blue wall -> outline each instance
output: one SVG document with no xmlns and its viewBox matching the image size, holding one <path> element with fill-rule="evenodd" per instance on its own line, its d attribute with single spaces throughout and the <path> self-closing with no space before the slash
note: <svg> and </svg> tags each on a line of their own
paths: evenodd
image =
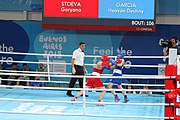
<svg viewBox="0 0 180 120">
<path fill-rule="evenodd" d="M 80 41 L 84 41 L 86 44 L 85 55 L 103 55 L 101 54 L 109 55 L 116 55 L 116 50 L 119 49 L 128 51 L 130 53 L 129 56 L 147 56 L 145 55 L 152 56 L 162 56 L 162 47 L 158 45 L 161 38 L 165 39 L 169 39 L 173 36 L 179 36 L 180 31 L 179 28 L 180 26 L 174 25 L 157 25 L 157 31 L 153 33 L 145 32 L 131 32 L 109 31 L 86 31 L 64 30 L 46 30 L 41 28 L 41 22 L 34 22 L 4 21 L 0 21 L 0 25 L 1 37 L 0 39 L 1 51 L 8 52 L 21 52 L 40 53 L 45 54 L 43 53 L 56 54 L 66 54 L 71 55 L 73 50 L 77 48 Z M 134 65 L 143 65 L 141 64 L 150 65 L 156 65 L 164 63 L 162 59 L 125 59 Z M 131 68 L 129 69 L 124 69 L 124 73 L 139 74 L 158 74 L 157 68 L 143 69 L 145 68 Z M 33 61 L 46 60 L 46 57 L 30 56 L 14 56 L 0 55 L 1 59 L 5 60 L 11 58 L 14 60 L 29 60 Z M 54 61 L 60 60 L 67 63 L 71 63 L 71 59 L 67 57 L 57 58 L 59 57 L 53 57 L 49 60 Z M 91 64 L 95 63 L 99 58 L 89 58 L 85 60 L 85 62 Z M 70 72 L 70 66 L 66 66 L 66 72 Z M 92 66 L 87 68 L 92 72 Z M 37 66 L 32 65 L 32 69 L 35 69 Z"/>
</svg>

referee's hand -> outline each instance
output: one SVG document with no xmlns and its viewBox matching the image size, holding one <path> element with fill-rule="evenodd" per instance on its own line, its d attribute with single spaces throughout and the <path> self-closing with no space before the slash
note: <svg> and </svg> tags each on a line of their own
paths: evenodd
<svg viewBox="0 0 180 120">
<path fill-rule="evenodd" d="M 75 68 L 73 66 L 72 70 L 72 74 L 75 74 L 76 72 Z"/>
<path fill-rule="evenodd" d="M 88 73 L 88 72 L 85 68 L 84 72 L 86 76 Z"/>
</svg>

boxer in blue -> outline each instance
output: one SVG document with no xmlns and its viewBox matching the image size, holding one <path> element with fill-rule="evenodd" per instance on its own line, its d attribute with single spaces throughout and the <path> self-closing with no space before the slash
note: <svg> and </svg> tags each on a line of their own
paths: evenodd
<svg viewBox="0 0 180 120">
<path fill-rule="evenodd" d="M 125 60 L 124 62 L 124 56 L 127 54 L 123 51 L 119 51 L 117 54 L 117 59 L 116 61 L 112 59 L 109 60 L 109 63 L 110 61 L 113 65 L 112 69 L 113 68 L 114 69 L 113 74 L 113 76 L 122 76 L 122 71 Z M 121 86 L 122 82 L 122 78 L 112 78 L 108 84 L 108 89 L 112 89 L 113 84 L 114 85 L 118 85 L 116 86 L 120 89 L 123 89 L 122 84 Z M 114 96 L 114 102 L 118 102 L 120 100 L 116 92 L 115 91 L 111 91 Z M 124 103 L 127 103 L 129 101 L 126 94 L 126 91 L 122 91 L 122 93 L 124 96 Z"/>
</svg>

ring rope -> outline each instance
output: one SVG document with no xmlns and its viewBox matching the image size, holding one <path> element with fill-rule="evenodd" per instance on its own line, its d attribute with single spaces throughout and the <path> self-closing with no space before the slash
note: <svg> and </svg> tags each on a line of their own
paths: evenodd
<svg viewBox="0 0 180 120">
<path fill-rule="evenodd" d="M 28 73 L 39 74 L 46 74 L 51 73 L 49 74 L 54 74 L 59 75 L 57 74 L 62 75 L 72 75 L 72 73 L 57 72 L 45 72 L 31 71 L 23 71 L 9 70 L 0 70 L 1 75 L 2 74 L 5 73 L 9 73 L 11 76 L 11 73 L 18 73 L 18 75 L 20 75 L 24 73 Z M 139 77 L 144 76 L 152 77 L 159 76 L 165 76 L 163 75 L 135 75 L 123 74 L 123 76 L 131 76 L 129 77 L 135 76 Z M 101 76 L 111 76 L 114 74 L 101 74 Z M 88 75 L 90 75 L 89 73 Z"/>
<path fill-rule="evenodd" d="M 100 117 L 106 117 L 121 118 L 141 118 L 156 119 L 174 119 L 174 117 L 166 117 L 152 116 L 125 116 L 111 115 L 104 115 L 100 114 L 102 115 L 92 114 L 80 114 L 74 113 L 76 114 L 70 113 L 55 112 L 22 112 L 10 111 L 0 110 L 0 113 L 6 113 L 21 114 L 35 114 L 40 115 L 38 114 L 42 115 L 46 114 L 47 115 L 64 115 L 68 116 L 66 115 L 75 116 L 85 116 Z"/>
<path fill-rule="evenodd" d="M 27 80 L 13 79 L 0 79 L 0 80 L 9 81 L 18 81 L 31 82 L 35 82 L 48 83 L 60 83 L 65 84 L 65 83 L 69 84 L 69 82 L 65 81 L 59 81 L 61 80 L 57 81 L 53 80 L 52 81 L 42 80 Z M 122 85 L 127 86 L 129 85 L 134 86 L 166 86 L 163 84 L 136 84 L 122 83 Z M 104 83 L 102 84 L 106 85 L 109 83 Z M 77 82 L 76 84 L 78 84 Z"/>
<path fill-rule="evenodd" d="M 154 119 L 174 119 L 174 117 L 166 117 L 152 116 L 125 116 L 111 115 L 103 115 L 101 114 L 102 117 L 107 117 L 120 118 L 141 118 Z M 92 116 L 96 117 L 100 115 L 92 114 L 86 114 L 86 116 Z"/>
<path fill-rule="evenodd" d="M 23 74 L 13 73 L 0 73 L 0 75 L 9 75 L 24 76 L 36 76 L 51 77 L 65 77 L 70 78 L 74 77 L 79 78 L 119 78 L 134 79 L 174 79 L 177 77 L 175 76 L 156 76 L 158 75 L 154 76 L 156 75 L 152 76 L 151 74 L 151 77 L 146 77 L 149 75 L 145 76 L 130 76 L 132 77 L 128 76 L 89 76 L 75 75 L 55 75 L 49 74 L 51 75 L 39 74 L 25 74 L 21 73 Z"/>
<path fill-rule="evenodd" d="M 40 64 L 38 63 L 49 64 L 53 65 L 51 64 L 60 65 L 65 65 L 63 64 L 67 65 L 71 65 L 71 63 L 64 63 L 50 62 L 38 62 L 24 61 L 18 61 L 12 60 L 14 61 L 10 60 L 0 60 L 0 62 L 6 62 L 19 63 L 28 63 L 32 64 L 33 63 Z M 147 67 L 152 68 L 156 67 L 155 68 L 161 67 L 165 67 L 165 65 L 157 66 L 159 65 L 134 65 L 126 64 L 123 66 L 128 67 L 144 67 L 148 68 Z M 87 66 L 93 66 L 97 64 L 95 64 L 84 64 Z"/>
<path fill-rule="evenodd" d="M 36 102 L 51 103 L 65 103 L 82 104 L 83 102 L 81 101 L 72 101 L 74 102 L 70 101 L 66 101 L 54 100 L 40 100 L 24 99 L 20 99 L 14 98 L 16 99 L 12 98 L 0 98 L 0 101 L 14 101 L 29 102 Z M 175 104 L 171 103 L 172 104 L 164 103 L 123 103 L 107 102 L 101 102 L 102 104 L 113 105 L 126 105 L 141 106 L 169 106 L 169 105 L 173 106 Z M 97 104 L 100 102 L 85 102 L 87 104 Z"/>
<path fill-rule="evenodd" d="M 126 66 L 126 64 L 123 66 L 128 67 L 142 67 L 149 68 L 147 67 L 152 68 L 165 67 L 165 65 L 160 65 L 162 66 L 156 65 L 133 65 L 127 64 Z"/>
<path fill-rule="evenodd" d="M 46 74 L 49 72 L 40 72 L 36 71 L 38 72 L 34 71 L 23 71 L 9 70 L 0 70 L 0 72 L 3 76 L 4 73 L 3 72 L 11 74 L 12 73 L 18 73 L 18 75 L 21 75 L 21 73 L 32 73 L 35 74 L 33 73 L 38 74 Z M 151 77 L 160 76 L 164 76 L 162 75 L 134 75 L 130 74 L 132 75 L 127 74 L 123 74 L 123 76 L 128 76 L 126 77 L 130 76 L 129 77 L 135 76 L 138 77 L 147 76 Z M 66 75 L 72 75 L 72 73 L 57 72 L 50 72 L 48 73 L 52 74 L 55 73 L 53 74 Z M 114 74 L 101 74 L 101 76 L 111 76 Z M 88 75 L 90 75 L 89 73 Z"/>
<path fill-rule="evenodd" d="M 18 114 L 30 114 L 43 115 L 62 115 L 69 116 L 67 115 L 72 116 L 84 116 L 84 114 L 73 113 L 69 113 L 55 112 L 35 112 L 37 111 L 33 112 L 20 112 L 12 111 L 0 110 L 0 113 L 5 113 Z"/>
<path fill-rule="evenodd" d="M 25 99 L 19 99 L 15 98 L 17 99 L 11 98 L 0 98 L 0 101 L 15 101 L 28 102 L 37 102 L 50 103 L 72 103 L 71 101 L 67 101 L 53 100 L 39 100 Z M 77 102 L 73 102 L 74 105 L 74 103 L 77 104 L 81 104 L 84 102 L 80 102 L 76 101 Z"/>
<path fill-rule="evenodd" d="M 16 86 L 4 85 L 0 85 L 0 88 L 24 88 L 33 89 L 37 89 L 52 90 L 82 90 L 95 91 L 93 90 L 100 91 L 137 91 L 141 92 L 139 91 L 154 92 L 169 92 L 174 90 L 167 90 L 169 89 L 164 90 L 160 89 L 150 89 L 146 90 L 142 89 L 100 89 L 92 88 L 94 89 L 90 88 L 70 88 L 56 87 L 39 87 L 25 86 Z"/>
<path fill-rule="evenodd" d="M 1 54 L 8 54 L 21 55 L 25 55 L 38 56 L 55 56 L 59 57 L 57 56 L 68 57 L 72 57 L 72 55 L 64 55 L 60 54 L 62 55 L 52 54 L 48 54 L 42 53 L 44 54 L 36 53 L 30 53 L 16 52 L 4 52 L 0 51 Z"/>
<path fill-rule="evenodd" d="M 30 53 L 16 52 L 4 52 L 0 51 L 0 53 L 4 54 L 8 54 L 23 55 L 27 55 L 42 56 L 55 56 L 59 57 L 57 56 L 68 57 L 72 57 L 72 55 L 64 55 L 60 54 L 62 55 L 52 54 L 44 54 Z M 125 56 L 125 58 L 168 58 L 168 56 Z M 102 56 L 92 55 L 87 55 L 84 57 L 92 57 L 92 58 L 96 57 L 100 57 Z M 111 57 L 117 57 L 115 56 L 108 56 Z"/>
</svg>

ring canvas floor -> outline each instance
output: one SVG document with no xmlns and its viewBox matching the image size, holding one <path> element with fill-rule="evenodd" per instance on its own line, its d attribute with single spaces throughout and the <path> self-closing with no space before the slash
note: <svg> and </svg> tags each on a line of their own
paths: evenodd
<svg viewBox="0 0 180 120">
<path fill-rule="evenodd" d="M 106 117 L 102 117 L 82 116 L 83 112 L 83 104 L 60 103 L 35 102 L 12 101 L 10 101 L 0 100 L 0 111 L 10 111 L 17 112 L 17 113 L 2 113 L 0 112 L 0 120 L 43 120 L 41 119 L 50 120 L 66 120 L 70 119 L 77 120 L 142 120 L 151 120 L 153 119 L 139 118 L 120 118 Z M 133 116 L 156 116 L 163 117 L 164 115 L 164 106 L 143 106 L 135 105 L 137 106 L 129 105 L 117 105 L 119 104 L 113 105 L 97 106 L 94 104 L 87 104 L 86 107 L 86 114 L 105 115 L 110 115 Z M 50 90 L 27 89 L 14 89 L 0 88 L 0 97 L 3 98 L 25 99 L 38 100 L 52 100 L 65 101 L 69 101 L 73 98 L 66 96 L 66 91 Z M 164 95 L 154 94 L 149 95 L 145 94 L 127 94 L 129 99 L 129 103 L 164 103 Z M 96 102 L 99 98 L 100 92 L 88 92 L 89 97 L 86 98 L 86 101 L 92 102 Z M 105 96 L 103 100 L 105 102 L 114 102 L 114 98 L 112 94 L 108 92 Z M 121 100 L 118 102 L 123 102 L 123 97 L 121 93 L 118 93 L 119 96 Z M 80 102 L 84 99 L 81 97 L 76 100 Z M 62 114 L 75 114 L 73 115 L 60 115 Z M 48 113 L 56 113 L 56 115 L 50 114 L 45 114 Z M 78 91 L 73 91 L 74 96 L 77 92 Z M 25 114 L 27 113 L 32 113 L 30 114 Z M 36 113 L 40 113 L 41 114 L 36 114 Z M 17 114 L 18 112 L 21 114 Z"/>
</svg>

